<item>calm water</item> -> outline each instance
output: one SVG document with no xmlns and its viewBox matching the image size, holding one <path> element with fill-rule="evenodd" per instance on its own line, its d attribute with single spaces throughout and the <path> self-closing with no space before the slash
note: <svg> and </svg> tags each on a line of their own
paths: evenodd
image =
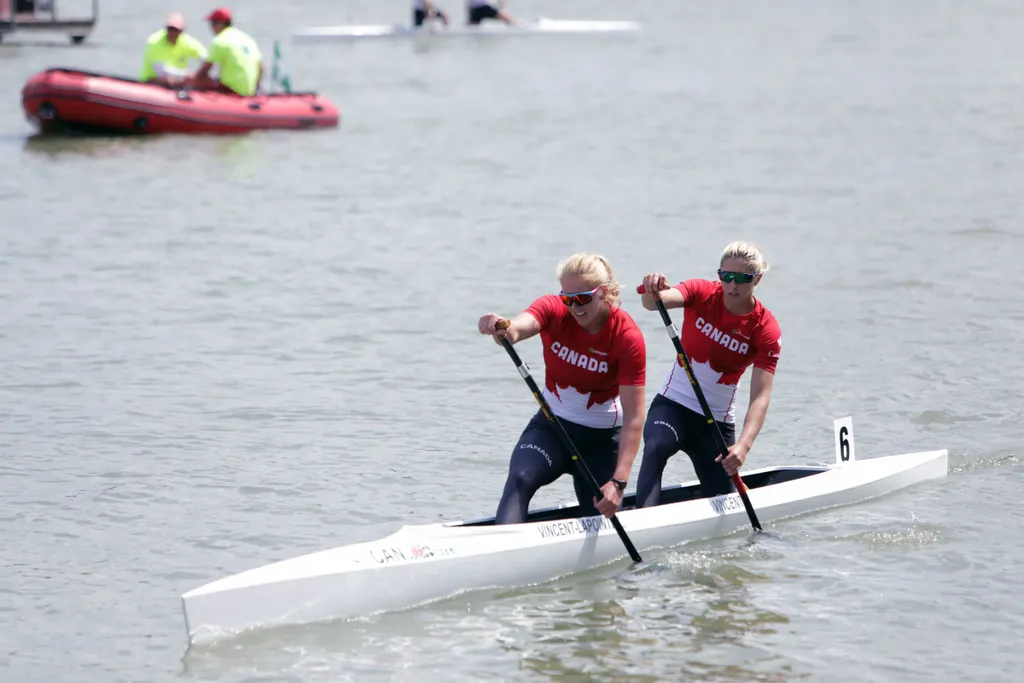
<svg viewBox="0 0 1024 683">
<path fill-rule="evenodd" d="M 296 86 L 325 93 L 343 110 L 340 130 L 221 138 L 40 140 L 22 119 L 18 91 L 30 74 L 55 64 L 131 75 L 168 6 L 148 1 L 104 5 L 97 33 L 81 47 L 29 39 L 0 47 L 0 546 L 0 679 L 13 682 L 208 681 L 1009 681 L 1018 679 L 1024 612 L 1018 594 L 1024 552 L 1021 443 L 1024 312 L 1020 187 L 1024 184 L 1024 46 L 1018 38 L 1024 7 L 1012 1 L 710 3 L 514 2 L 516 15 L 639 20 L 642 35 L 448 41 L 442 44 L 291 44 L 289 33 L 303 26 L 404 21 L 404 2 L 249 2 L 237 19 L 268 47 L 279 37 Z M 785 342 L 769 419 L 750 457 L 751 466 L 831 461 L 833 418 L 854 415 L 859 457 L 948 447 L 951 475 L 875 501 L 774 524 L 786 541 L 735 536 L 654 554 L 640 571 L 623 562 L 530 589 L 485 592 L 370 620 L 259 633 L 187 652 L 179 594 L 216 577 L 301 553 L 384 536 L 403 524 L 491 515 L 502 487 L 509 450 L 536 405 L 504 353 L 474 331 L 481 312 L 512 314 L 554 287 L 557 260 L 583 248 L 605 252 L 629 292 L 649 270 L 675 277 L 712 276 L 721 247 L 737 237 L 761 242 L 774 265 L 758 292 L 782 323 Z M 628 294 L 625 305 L 647 333 L 652 397 L 673 358 L 659 321 Z M 572 498 L 568 478 L 538 494 L 536 506 Z M 204 42 L 203 3 L 178 4 Z M 691 479 L 689 462 L 675 459 L 668 478 Z M 520 353 L 540 372 L 539 345 L 527 342 Z"/>
</svg>

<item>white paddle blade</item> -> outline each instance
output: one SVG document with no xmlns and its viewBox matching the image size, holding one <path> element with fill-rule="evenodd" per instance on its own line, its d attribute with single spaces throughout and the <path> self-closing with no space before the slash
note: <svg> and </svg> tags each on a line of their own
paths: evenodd
<svg viewBox="0 0 1024 683">
<path fill-rule="evenodd" d="M 855 461 L 855 448 L 852 419 L 852 415 L 846 417 L 834 420 L 834 430 L 836 454 L 836 463 L 839 465 Z"/>
</svg>

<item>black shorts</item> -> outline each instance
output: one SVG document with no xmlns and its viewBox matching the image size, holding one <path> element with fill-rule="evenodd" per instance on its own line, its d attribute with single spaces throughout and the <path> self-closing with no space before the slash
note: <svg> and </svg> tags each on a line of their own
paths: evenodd
<svg viewBox="0 0 1024 683">
<path fill-rule="evenodd" d="M 720 454 L 713 428 L 702 414 L 693 411 L 659 394 L 652 401 L 648 410 L 643 432 L 644 447 L 637 487 L 637 507 L 647 507 L 659 504 L 663 472 L 669 458 L 681 450 L 689 456 L 705 497 L 727 494 L 734 490 L 732 480 L 720 462 L 714 462 Z M 735 443 L 735 423 L 716 422 L 728 447 Z"/>
<path fill-rule="evenodd" d="M 417 27 L 421 26 L 426 22 L 428 18 L 438 18 L 439 15 L 436 9 L 432 9 L 429 13 L 421 9 L 415 9 L 413 12 L 413 26 Z"/>
<path fill-rule="evenodd" d="M 496 524 L 519 523 L 526 521 L 529 502 L 538 489 L 552 483 L 566 473 L 573 477 L 574 488 L 583 516 L 598 515 L 592 500 L 596 495 L 587 479 L 580 474 L 569 450 L 563 443 L 557 430 L 539 410 L 530 420 L 513 450 L 506 482 L 496 515 Z M 614 474 L 618 461 L 618 451 L 622 428 L 591 428 L 563 420 L 561 424 L 599 485 L 607 483 Z"/>
<path fill-rule="evenodd" d="M 473 25 L 478 25 L 483 21 L 489 19 L 497 19 L 499 15 L 498 11 L 495 7 L 488 5 L 483 5 L 470 8 L 468 19 L 468 24 Z"/>
</svg>

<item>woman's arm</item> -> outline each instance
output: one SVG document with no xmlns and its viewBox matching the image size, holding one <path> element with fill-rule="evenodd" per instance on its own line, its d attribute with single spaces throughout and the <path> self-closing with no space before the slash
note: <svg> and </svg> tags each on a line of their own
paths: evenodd
<svg viewBox="0 0 1024 683">
<path fill-rule="evenodd" d="M 753 367 L 750 388 L 750 400 L 745 417 L 743 430 L 738 441 L 744 443 L 749 451 L 764 423 L 769 405 L 773 383 L 774 374 L 766 370 Z"/>
<path fill-rule="evenodd" d="M 752 371 L 750 390 L 750 402 L 745 416 L 743 430 L 737 442 L 729 448 L 729 453 L 728 457 L 719 456 L 716 461 L 721 462 L 730 476 L 736 473 L 744 463 L 747 455 L 764 423 L 769 405 L 773 383 L 774 374 L 767 370 L 754 367 Z"/>
<path fill-rule="evenodd" d="M 623 425 L 620 437 L 617 466 L 613 478 L 629 481 L 632 467 L 638 452 L 645 419 L 645 386 L 639 386 L 620 386 L 620 397 L 623 413 Z"/>
<path fill-rule="evenodd" d="M 478 329 L 481 334 L 488 334 L 492 336 L 497 344 L 501 345 L 501 337 L 505 336 L 513 344 L 536 335 L 541 331 L 540 322 L 530 313 L 523 311 L 509 320 L 510 326 L 506 329 L 498 330 L 496 325 L 506 319 L 495 313 L 489 313 L 482 316 L 478 323 Z"/>
<path fill-rule="evenodd" d="M 642 306 L 647 310 L 658 310 L 653 292 L 658 292 L 661 299 L 667 309 L 678 308 L 682 307 L 684 303 L 684 296 L 678 289 L 669 287 L 666 281 L 666 276 L 661 273 L 650 273 L 644 277 L 642 286 L 641 299 Z"/>
<path fill-rule="evenodd" d="M 643 430 L 645 414 L 645 387 L 641 385 L 620 385 L 620 397 L 623 413 L 623 426 L 621 431 L 616 468 L 611 478 L 628 482 L 638 450 Z M 601 499 L 594 498 L 595 507 L 603 516 L 610 518 L 615 514 L 620 506 L 624 492 L 614 481 L 601 484 Z"/>
<path fill-rule="evenodd" d="M 659 295 L 666 308 L 666 309 L 681 308 L 684 302 L 683 296 L 678 289 L 670 288 L 671 289 L 662 290 Z M 641 298 L 642 305 L 645 309 L 653 311 L 657 309 L 653 293 L 645 292 Z"/>
<path fill-rule="evenodd" d="M 643 385 L 633 386 L 620 386 L 620 399 L 623 411 L 623 425 L 620 437 L 617 465 L 613 478 L 628 481 L 638 450 L 644 423 L 645 389 Z M 624 492 L 612 481 L 600 484 L 602 497 L 599 501 L 595 495 L 594 503 L 597 509 L 604 516 L 610 518 L 615 514 L 621 504 Z"/>
</svg>

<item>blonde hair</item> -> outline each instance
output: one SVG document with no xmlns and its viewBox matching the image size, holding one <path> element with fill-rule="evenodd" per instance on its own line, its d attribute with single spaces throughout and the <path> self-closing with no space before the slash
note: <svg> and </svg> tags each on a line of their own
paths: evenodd
<svg viewBox="0 0 1024 683">
<path fill-rule="evenodd" d="M 747 265 L 751 269 L 756 273 L 764 273 L 768 271 L 770 266 L 759 247 L 751 243 L 740 241 L 734 241 L 725 247 L 720 260 L 720 264 L 726 260 L 732 258 L 737 258 L 743 260 Z"/>
<path fill-rule="evenodd" d="M 565 275 L 577 276 L 594 286 L 606 286 L 605 300 L 611 305 L 619 305 L 621 286 L 615 279 L 609 261 L 604 257 L 598 254 L 590 252 L 580 252 L 559 263 L 555 276 L 560 279 Z"/>
</svg>

